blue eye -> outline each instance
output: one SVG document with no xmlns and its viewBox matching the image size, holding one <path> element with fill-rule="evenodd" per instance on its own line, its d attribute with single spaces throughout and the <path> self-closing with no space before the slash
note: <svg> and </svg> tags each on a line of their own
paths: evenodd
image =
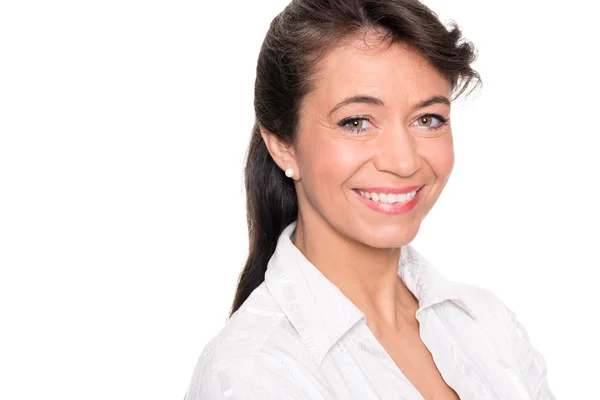
<svg viewBox="0 0 600 400">
<path fill-rule="evenodd" d="M 339 126 L 351 132 L 356 134 L 361 133 L 366 130 L 365 125 L 370 123 L 367 116 L 355 116 L 353 117 L 349 117 L 344 119 L 338 123 L 338 127 Z"/>
</svg>

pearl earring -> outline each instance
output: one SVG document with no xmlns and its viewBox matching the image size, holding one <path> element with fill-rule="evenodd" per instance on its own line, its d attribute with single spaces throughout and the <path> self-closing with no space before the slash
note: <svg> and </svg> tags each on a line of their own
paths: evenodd
<svg viewBox="0 0 600 400">
<path fill-rule="evenodd" d="M 294 170 L 291 168 L 289 168 L 285 170 L 285 175 L 289 178 L 291 178 L 294 174 Z"/>
</svg>

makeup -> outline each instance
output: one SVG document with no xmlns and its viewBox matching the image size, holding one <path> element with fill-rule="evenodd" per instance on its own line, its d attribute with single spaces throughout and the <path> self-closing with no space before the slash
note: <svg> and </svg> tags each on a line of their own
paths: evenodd
<svg viewBox="0 0 600 400">
<path fill-rule="evenodd" d="M 353 191 L 361 202 L 372 209 L 387 214 L 399 214 L 407 212 L 413 209 L 419 200 L 424 186 L 413 186 L 415 187 L 401 188 L 376 188 L 354 189 Z M 406 192 L 410 198 L 410 191 L 413 190 L 418 189 L 413 197 L 406 201 Z M 390 196 L 401 196 L 401 198 L 394 197 L 392 201 L 387 198 Z"/>
</svg>

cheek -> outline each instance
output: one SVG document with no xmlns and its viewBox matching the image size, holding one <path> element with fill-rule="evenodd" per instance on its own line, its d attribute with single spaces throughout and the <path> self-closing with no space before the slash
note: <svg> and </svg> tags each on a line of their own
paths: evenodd
<svg viewBox="0 0 600 400">
<path fill-rule="evenodd" d="M 302 155 L 302 164 L 303 178 L 305 178 L 313 184 L 321 187 L 338 188 L 346 181 L 351 178 L 360 167 L 364 156 L 364 148 L 361 152 L 360 146 L 356 143 L 352 143 L 341 140 L 331 140 L 327 141 L 312 141 L 310 145 L 305 146 Z"/>
<path fill-rule="evenodd" d="M 454 166 L 454 152 L 453 143 L 451 135 L 447 135 L 447 136 L 438 140 L 424 144 L 422 154 L 432 169 L 434 174 L 441 180 L 446 181 L 449 177 Z"/>
</svg>

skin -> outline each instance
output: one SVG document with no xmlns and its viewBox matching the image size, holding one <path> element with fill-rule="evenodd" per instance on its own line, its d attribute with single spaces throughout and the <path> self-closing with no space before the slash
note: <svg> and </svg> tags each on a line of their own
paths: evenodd
<svg viewBox="0 0 600 400">
<path fill-rule="evenodd" d="M 261 134 L 273 158 L 282 170 L 292 167 L 299 206 L 298 223 L 293 240 L 298 249 L 366 315 L 368 326 L 399 367 L 419 391 L 428 398 L 444 399 L 457 398 L 452 390 L 445 385 L 427 349 L 420 340 L 415 314 L 419 303 L 397 275 L 400 247 L 411 242 L 417 234 L 421 223 L 438 199 L 448 180 L 454 165 L 453 139 L 450 124 L 424 114 L 433 113 L 450 119 L 450 105 L 439 103 L 414 110 L 416 104 L 433 96 L 442 96 L 450 99 L 451 84 L 423 58 L 403 43 L 385 44 L 374 31 L 364 36 L 350 39 L 328 52 L 322 60 L 315 76 L 315 89 L 304 98 L 300 110 L 298 135 L 295 143 L 285 144 L 262 128 Z M 353 189 L 376 186 L 401 187 L 425 184 L 421 199 L 411 211 L 394 215 L 385 214 L 371 209 L 360 201 Z M 383 101 L 384 105 L 351 103 L 330 111 L 343 100 L 354 95 L 373 96 Z M 344 119 L 358 115 L 367 117 L 368 121 L 348 122 L 344 127 L 337 124 Z"/>
</svg>

